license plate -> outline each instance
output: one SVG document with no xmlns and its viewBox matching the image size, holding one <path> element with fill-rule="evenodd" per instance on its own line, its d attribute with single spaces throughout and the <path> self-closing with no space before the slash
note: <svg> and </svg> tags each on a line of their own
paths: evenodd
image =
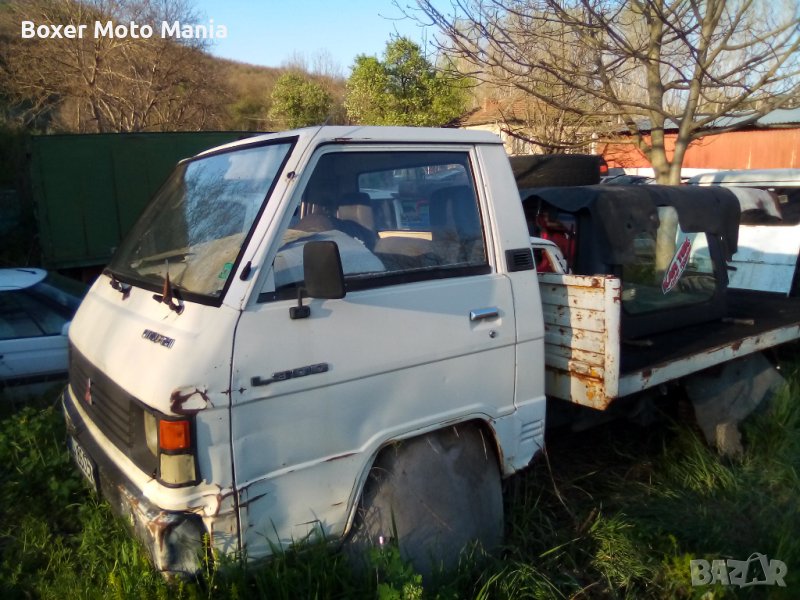
<svg viewBox="0 0 800 600">
<path fill-rule="evenodd" d="M 72 456 L 76 465 L 90 484 L 93 489 L 97 489 L 96 467 L 93 461 L 85 451 L 77 442 L 74 438 L 69 438 L 69 444 Z"/>
</svg>

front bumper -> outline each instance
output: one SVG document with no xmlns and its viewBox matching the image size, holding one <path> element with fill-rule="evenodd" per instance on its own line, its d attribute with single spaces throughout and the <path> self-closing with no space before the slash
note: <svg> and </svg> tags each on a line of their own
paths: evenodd
<svg viewBox="0 0 800 600">
<path fill-rule="evenodd" d="M 100 495 L 108 501 L 115 513 L 123 518 L 146 547 L 156 568 L 167 575 L 185 576 L 197 573 L 201 566 L 205 551 L 207 532 L 202 519 L 198 514 L 186 511 L 170 511 L 162 509 L 150 502 L 131 482 L 103 450 L 101 446 L 89 431 L 87 425 L 74 403 L 74 397 L 67 385 L 61 396 L 68 434 L 79 446 L 91 462 L 91 484 Z"/>
</svg>

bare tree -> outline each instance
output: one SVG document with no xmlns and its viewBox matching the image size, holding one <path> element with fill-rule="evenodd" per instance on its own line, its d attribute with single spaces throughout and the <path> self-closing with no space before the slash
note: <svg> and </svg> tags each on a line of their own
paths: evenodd
<svg viewBox="0 0 800 600">
<path fill-rule="evenodd" d="M 510 85 L 552 108 L 574 116 L 592 120 L 595 131 L 606 137 L 622 128 L 652 164 L 659 183 L 677 183 L 687 147 L 694 140 L 710 134 L 747 126 L 769 111 L 790 104 L 800 94 L 800 4 L 791 0 L 451 0 L 451 12 L 443 11 L 434 0 L 417 0 L 416 19 L 437 26 L 440 32 L 433 42 L 438 48 L 473 66 L 473 77 Z M 666 129 L 676 129 L 674 143 L 668 148 Z"/>
<path fill-rule="evenodd" d="M 325 49 L 321 49 L 312 53 L 309 57 L 306 53 L 294 50 L 281 64 L 282 68 L 291 71 L 306 73 L 313 76 L 334 79 L 344 79 L 341 65 L 337 62 L 329 51 Z"/>
<path fill-rule="evenodd" d="M 161 22 L 195 22 L 197 17 L 184 0 L 36 0 L 32 1 L 12 1 L 3 16 L 17 32 L 23 20 L 32 20 L 38 25 L 88 25 L 83 38 L 23 39 L 19 37 L 10 37 L 0 73 L 5 91 L 17 105 L 25 108 L 24 119 L 31 120 L 43 111 L 55 114 L 54 128 L 82 132 L 202 129 L 217 126 L 221 117 L 224 93 L 215 74 L 216 65 L 202 50 L 202 40 L 162 38 L 158 27 Z M 150 38 L 93 34 L 93 23 L 110 21 L 117 24 L 150 24 L 156 32 Z M 216 83 L 211 89 L 208 84 L 209 80 Z"/>
<path fill-rule="evenodd" d="M 495 118 L 501 132 L 514 140 L 511 147 L 520 149 L 514 153 L 529 153 L 544 154 L 586 152 L 590 146 L 595 141 L 593 119 L 586 115 L 577 115 L 572 112 L 551 105 L 516 88 L 500 84 L 496 80 L 492 83 L 484 82 L 473 89 L 473 94 L 487 113 L 486 118 Z"/>
</svg>

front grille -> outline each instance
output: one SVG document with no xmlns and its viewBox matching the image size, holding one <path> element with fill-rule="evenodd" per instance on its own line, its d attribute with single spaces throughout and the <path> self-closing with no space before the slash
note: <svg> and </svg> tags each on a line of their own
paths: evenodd
<svg viewBox="0 0 800 600">
<path fill-rule="evenodd" d="M 72 346 L 70 347 L 69 381 L 77 402 L 88 415 L 91 420 L 111 442 L 131 458 L 136 465 L 147 473 L 155 473 L 157 468 L 157 459 L 147 449 L 144 431 L 144 409 L 140 401 L 123 389 Z"/>
</svg>

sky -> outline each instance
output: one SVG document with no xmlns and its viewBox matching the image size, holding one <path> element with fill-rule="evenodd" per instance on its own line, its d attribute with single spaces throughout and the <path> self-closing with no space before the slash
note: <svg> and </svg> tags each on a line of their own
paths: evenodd
<svg viewBox="0 0 800 600">
<path fill-rule="evenodd" d="M 343 76 L 348 75 L 356 54 L 382 56 L 387 41 L 395 34 L 403 35 L 423 46 L 434 31 L 430 28 L 423 28 L 403 17 L 401 11 L 388 0 L 196 0 L 193 4 L 206 20 L 213 19 L 215 25 L 224 25 L 227 29 L 227 38 L 214 40 L 209 50 L 215 56 L 258 65 L 279 67 L 298 52 L 310 61 L 319 53 L 327 53 L 340 68 Z M 399 5 L 416 4 L 412 1 L 399 0 Z"/>
</svg>

